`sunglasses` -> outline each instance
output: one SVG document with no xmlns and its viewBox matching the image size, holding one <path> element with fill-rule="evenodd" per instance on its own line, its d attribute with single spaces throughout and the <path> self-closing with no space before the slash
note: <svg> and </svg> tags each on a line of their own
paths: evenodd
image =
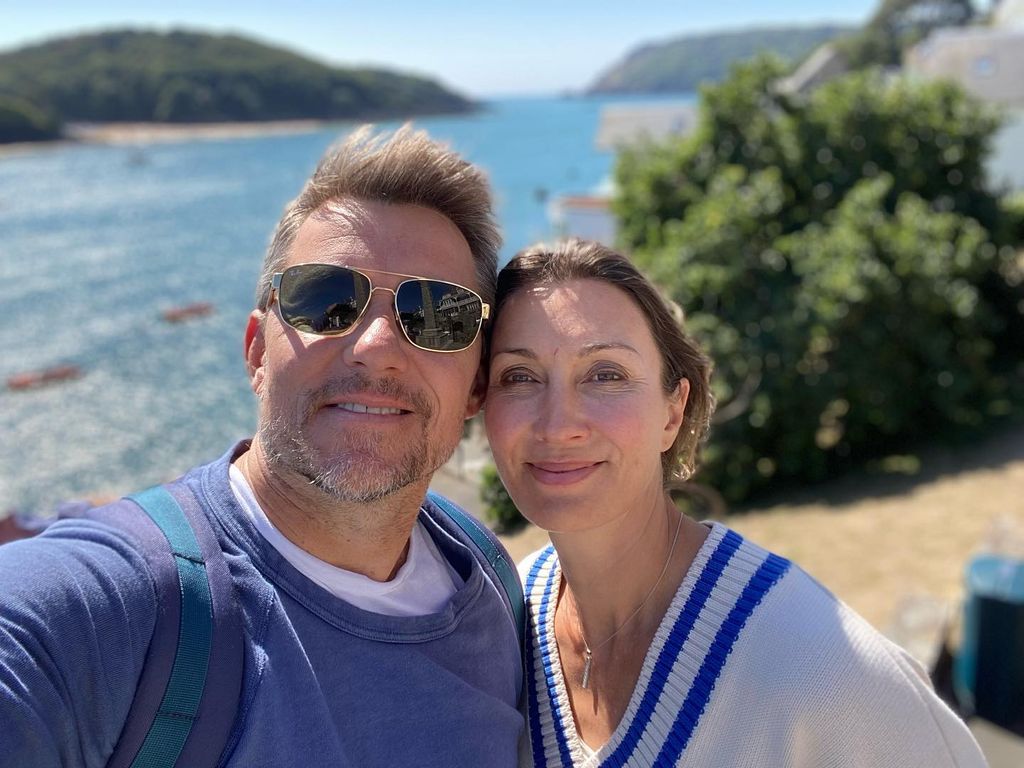
<svg viewBox="0 0 1024 768">
<path fill-rule="evenodd" d="M 295 265 L 273 275 L 268 306 L 277 298 L 278 313 L 282 321 L 299 331 L 324 336 L 339 336 L 348 333 L 357 325 L 364 314 L 374 291 L 381 290 L 394 294 L 395 315 L 405 337 L 416 348 L 434 352 L 455 352 L 467 349 L 477 339 L 484 320 L 489 316 L 490 306 L 473 290 L 454 283 L 398 273 L 325 264 L 311 263 Z M 406 278 L 394 289 L 374 285 L 368 273 Z"/>
</svg>

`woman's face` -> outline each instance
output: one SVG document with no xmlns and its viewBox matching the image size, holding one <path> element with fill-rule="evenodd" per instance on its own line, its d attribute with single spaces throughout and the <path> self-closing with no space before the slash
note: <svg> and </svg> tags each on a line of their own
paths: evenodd
<svg viewBox="0 0 1024 768">
<path fill-rule="evenodd" d="M 661 453 L 672 445 L 681 423 L 688 387 L 685 379 L 671 396 L 663 392 L 661 356 L 641 310 L 626 293 L 604 281 L 588 279 L 524 289 L 510 298 L 502 308 L 493 332 L 485 415 L 488 438 L 502 479 L 522 514 L 545 530 L 563 532 L 589 529 L 610 523 L 637 506 L 662 499 Z"/>
</svg>

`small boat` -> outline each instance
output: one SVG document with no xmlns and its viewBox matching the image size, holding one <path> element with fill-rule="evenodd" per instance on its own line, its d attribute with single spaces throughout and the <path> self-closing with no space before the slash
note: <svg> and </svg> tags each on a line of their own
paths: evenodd
<svg viewBox="0 0 1024 768">
<path fill-rule="evenodd" d="M 189 304 L 169 309 L 163 311 L 162 316 L 165 321 L 171 323 L 179 323 L 194 318 L 205 316 L 211 314 L 214 309 L 213 305 L 208 302 L 196 302 Z"/>
<path fill-rule="evenodd" d="M 83 373 L 78 366 L 70 364 L 63 364 L 44 369 L 16 374 L 7 379 L 7 388 L 11 390 L 23 390 L 35 388 L 59 382 L 79 378 Z"/>
</svg>

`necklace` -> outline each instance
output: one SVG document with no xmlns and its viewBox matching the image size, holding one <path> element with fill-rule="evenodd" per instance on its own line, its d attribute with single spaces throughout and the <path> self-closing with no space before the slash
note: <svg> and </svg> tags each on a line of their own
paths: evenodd
<svg viewBox="0 0 1024 768">
<path fill-rule="evenodd" d="M 680 513 L 678 523 L 666 561 L 657 579 L 645 597 L 631 614 L 606 638 L 591 648 L 587 641 L 577 606 L 577 620 L 579 624 L 580 635 L 584 645 L 584 666 L 581 683 L 583 689 L 588 689 L 591 673 L 593 652 L 602 648 L 609 642 L 635 617 L 648 602 L 662 581 L 666 574 L 680 534 L 682 523 L 682 514 Z"/>
</svg>

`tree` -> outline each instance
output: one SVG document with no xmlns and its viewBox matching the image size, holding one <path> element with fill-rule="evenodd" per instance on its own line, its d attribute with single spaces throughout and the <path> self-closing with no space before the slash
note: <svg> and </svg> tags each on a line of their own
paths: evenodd
<svg viewBox="0 0 1024 768">
<path fill-rule="evenodd" d="M 739 66 L 727 82 L 703 91 L 699 129 L 690 139 L 624 152 L 616 169 L 619 194 L 615 205 L 626 247 L 685 310 L 689 327 L 709 349 L 716 364 L 715 386 L 722 414 L 704 454 L 702 477 L 735 502 L 778 483 L 821 479 L 872 457 L 906 448 L 941 433 L 976 426 L 1010 410 L 1024 392 L 1024 281 L 1014 247 L 1022 234 L 1020 214 L 1011 214 L 985 182 L 984 163 L 999 117 L 948 84 L 913 85 L 869 71 L 840 78 L 803 101 L 775 93 L 772 85 L 781 66 L 762 60 Z"/>
<path fill-rule="evenodd" d="M 0 143 L 36 141 L 60 138 L 62 132 L 61 123 L 56 117 L 25 100 L 13 97 L 0 96 Z"/>
</svg>

